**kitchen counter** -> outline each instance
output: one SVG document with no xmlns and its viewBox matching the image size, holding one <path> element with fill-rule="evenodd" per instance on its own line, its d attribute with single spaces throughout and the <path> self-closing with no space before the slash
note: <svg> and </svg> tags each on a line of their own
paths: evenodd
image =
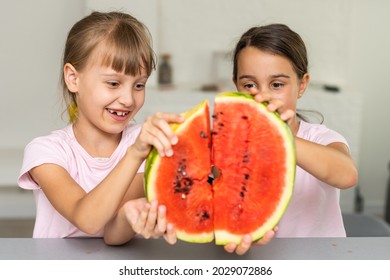
<svg viewBox="0 0 390 280">
<path fill-rule="evenodd" d="M 390 260 L 390 237 L 356 237 L 354 238 L 276 238 L 269 244 L 265 246 L 254 246 L 243 256 L 226 253 L 221 246 L 217 246 L 212 243 L 202 244 L 195 244 L 179 241 L 174 245 L 169 245 L 162 239 L 148 239 L 136 238 L 122 246 L 106 246 L 102 239 L 43 239 L 21 238 L 6 238 L 0 239 L 0 260 L 129 260 L 154 260 L 158 259 L 165 260 L 240 260 L 319 260 Z"/>
</svg>

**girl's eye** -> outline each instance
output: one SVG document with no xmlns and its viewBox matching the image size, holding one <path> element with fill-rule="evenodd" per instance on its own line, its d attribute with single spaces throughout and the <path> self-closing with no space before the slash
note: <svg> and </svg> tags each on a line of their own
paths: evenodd
<svg viewBox="0 0 390 280">
<path fill-rule="evenodd" d="M 279 82 L 275 82 L 271 84 L 272 88 L 277 89 L 279 89 L 283 87 L 284 85 L 284 84 Z"/>
<path fill-rule="evenodd" d="M 117 88 L 119 86 L 119 82 L 113 81 L 108 81 L 107 83 L 110 87 L 115 88 Z"/>
<path fill-rule="evenodd" d="M 135 86 L 135 87 L 137 90 L 141 90 L 145 88 L 145 84 L 143 83 L 137 83 Z"/>
<path fill-rule="evenodd" d="M 245 85 L 244 83 L 244 88 L 251 89 L 256 87 L 257 86 L 253 83 L 246 83 Z"/>
</svg>

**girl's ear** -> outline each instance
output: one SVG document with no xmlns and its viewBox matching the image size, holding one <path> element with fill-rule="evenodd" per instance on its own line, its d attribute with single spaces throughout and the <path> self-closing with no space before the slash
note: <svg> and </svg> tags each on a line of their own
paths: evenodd
<svg viewBox="0 0 390 280">
<path fill-rule="evenodd" d="M 66 63 L 63 70 L 64 72 L 64 80 L 67 86 L 69 91 L 74 93 L 78 92 L 78 73 L 76 69 L 70 63 Z"/>
<path fill-rule="evenodd" d="M 307 72 L 303 77 L 300 82 L 298 94 L 298 98 L 302 97 L 302 96 L 304 93 L 310 81 L 310 76 Z"/>
</svg>

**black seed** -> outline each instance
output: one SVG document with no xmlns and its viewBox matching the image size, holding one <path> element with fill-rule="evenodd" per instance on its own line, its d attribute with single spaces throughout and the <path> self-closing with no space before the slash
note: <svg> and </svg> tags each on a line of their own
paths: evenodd
<svg viewBox="0 0 390 280">
<path fill-rule="evenodd" d="M 218 123 L 218 125 L 223 127 L 224 125 L 224 123 Z"/>
<path fill-rule="evenodd" d="M 248 174 L 244 174 L 244 179 L 247 180 L 249 179 L 250 175 Z"/>
<path fill-rule="evenodd" d="M 246 152 L 243 157 L 243 162 L 249 162 L 249 156 Z"/>
<path fill-rule="evenodd" d="M 216 119 L 217 117 L 214 113 L 212 116 L 213 119 Z"/>
<path fill-rule="evenodd" d="M 196 216 L 197 216 L 199 217 L 200 215 L 200 220 L 206 220 L 210 218 L 210 216 L 208 212 L 207 211 L 203 211 L 199 213 L 198 212 Z"/>
<path fill-rule="evenodd" d="M 243 199 L 245 195 L 244 192 L 240 192 L 240 195 Z"/>
<path fill-rule="evenodd" d="M 242 186 L 241 188 L 244 192 L 245 191 L 247 190 L 246 187 L 246 186 Z"/>
<path fill-rule="evenodd" d="M 241 118 L 245 120 L 249 119 L 248 118 L 248 116 L 243 115 Z"/>
<path fill-rule="evenodd" d="M 212 131 L 211 134 L 214 135 L 218 135 L 218 133 L 214 131 Z"/>
</svg>

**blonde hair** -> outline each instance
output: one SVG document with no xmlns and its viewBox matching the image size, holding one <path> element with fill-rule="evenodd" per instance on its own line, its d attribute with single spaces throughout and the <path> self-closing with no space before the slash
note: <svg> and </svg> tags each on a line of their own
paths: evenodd
<svg viewBox="0 0 390 280">
<path fill-rule="evenodd" d="M 66 63 L 70 63 L 77 71 L 82 71 L 86 66 L 91 56 L 98 47 L 104 44 L 104 48 L 99 48 L 100 60 L 103 66 L 111 67 L 118 72 L 123 72 L 128 75 L 135 75 L 140 73 L 144 68 L 148 76 L 149 76 L 156 66 L 156 61 L 155 54 L 152 48 L 152 39 L 149 31 L 146 26 L 135 18 L 128 14 L 119 12 L 110 12 L 106 13 L 96 12 L 92 12 L 90 15 L 77 22 L 69 31 L 65 46 L 63 57 L 63 67 Z M 76 99 L 74 93 L 68 90 L 64 78 L 64 73 L 62 68 L 61 77 L 61 83 L 63 91 L 63 95 L 69 117 L 71 124 L 77 117 L 78 111 Z"/>
</svg>

